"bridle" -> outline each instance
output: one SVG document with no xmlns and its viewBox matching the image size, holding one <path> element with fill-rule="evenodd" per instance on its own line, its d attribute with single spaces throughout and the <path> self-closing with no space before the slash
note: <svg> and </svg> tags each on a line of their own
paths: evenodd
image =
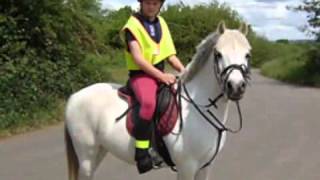
<svg viewBox="0 0 320 180">
<path fill-rule="evenodd" d="M 214 51 L 215 55 L 213 66 L 215 76 L 217 80 L 221 87 L 221 92 L 218 96 L 213 99 L 212 98 L 208 98 L 209 103 L 206 105 L 202 105 L 195 102 L 190 95 L 185 84 L 179 78 L 178 83 L 177 94 L 178 98 L 178 102 L 180 113 L 179 111 L 180 117 L 180 127 L 178 133 L 171 133 L 175 135 L 180 135 L 183 128 L 183 123 L 181 103 L 183 99 L 192 105 L 203 118 L 207 122 L 215 129 L 218 131 L 217 143 L 218 143 L 216 147 L 215 152 L 210 160 L 200 168 L 202 169 L 210 165 L 217 155 L 221 145 L 222 132 L 226 132 L 237 133 L 241 131 L 243 122 L 242 114 L 240 108 L 239 101 L 233 101 L 236 103 L 239 116 L 239 128 L 234 130 L 225 126 L 222 122 L 209 108 L 213 107 L 218 110 L 217 102 L 224 96 L 226 89 L 226 84 L 229 77 L 231 73 L 235 70 L 239 70 L 243 76 L 247 85 L 250 79 L 250 67 L 243 64 L 240 65 L 236 64 L 232 64 L 228 66 L 221 70 L 220 71 L 218 60 L 222 58 L 216 56 L 218 55 Z M 183 90 L 186 96 L 182 95 Z"/>
<path fill-rule="evenodd" d="M 244 64 L 232 64 L 221 70 L 219 67 L 219 63 L 222 58 L 222 56 L 215 48 L 214 50 L 214 61 L 213 66 L 214 72 L 216 79 L 220 85 L 223 92 L 225 92 L 227 85 L 227 80 L 228 80 L 231 73 L 235 70 L 239 70 L 242 75 L 244 78 L 246 84 L 248 84 L 250 79 L 251 71 L 250 64 L 248 61 L 247 66 Z M 248 53 L 245 58 L 249 61 L 249 60 L 251 57 L 250 53 L 249 55 Z"/>
<path fill-rule="evenodd" d="M 215 152 L 210 160 L 200 168 L 202 169 L 210 165 L 217 155 L 220 148 L 221 143 L 222 133 L 225 132 L 237 133 L 241 131 L 243 119 L 239 103 L 239 101 L 233 101 L 236 103 L 239 116 L 239 126 L 236 130 L 226 127 L 218 117 L 214 114 L 210 108 L 213 107 L 218 110 L 217 102 L 223 97 L 224 97 L 226 84 L 227 80 L 232 72 L 235 70 L 239 70 L 245 79 L 245 82 L 248 83 L 250 79 L 250 66 L 246 67 L 243 63 L 242 65 L 233 64 L 226 67 L 220 71 L 217 59 L 215 56 L 215 60 L 213 70 L 216 78 L 221 87 L 221 93 L 213 99 L 209 97 L 208 100 L 209 103 L 206 105 L 202 105 L 195 102 L 190 95 L 185 83 L 184 84 L 178 76 L 176 93 L 171 90 L 174 88 L 170 88 L 170 91 L 177 101 L 180 119 L 180 125 L 178 133 L 171 132 L 171 134 L 176 135 L 180 135 L 183 129 L 182 104 L 182 99 L 193 105 L 193 106 L 197 111 L 203 118 L 208 123 L 215 129 L 218 131 L 217 143 L 218 143 L 216 147 Z M 123 114 L 116 119 L 117 122 L 124 117 L 133 107 L 133 105 L 126 110 Z M 173 171 L 177 171 L 174 166 L 170 166 Z M 167 85 L 160 87 L 163 88 L 167 86 Z M 185 96 L 181 93 L 184 92 Z"/>
</svg>

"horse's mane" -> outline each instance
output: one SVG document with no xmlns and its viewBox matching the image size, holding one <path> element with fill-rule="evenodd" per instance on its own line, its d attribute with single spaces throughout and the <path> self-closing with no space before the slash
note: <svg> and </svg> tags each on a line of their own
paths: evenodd
<svg viewBox="0 0 320 180">
<path fill-rule="evenodd" d="M 215 32 L 214 32 L 210 34 L 203 40 L 201 42 L 196 48 L 196 52 L 191 61 L 187 66 L 185 71 L 181 76 L 182 83 L 183 82 L 187 82 L 191 80 L 194 76 L 203 66 L 207 61 L 208 60 L 211 53 L 215 44 L 216 44 L 219 36 L 219 34 Z"/>
</svg>

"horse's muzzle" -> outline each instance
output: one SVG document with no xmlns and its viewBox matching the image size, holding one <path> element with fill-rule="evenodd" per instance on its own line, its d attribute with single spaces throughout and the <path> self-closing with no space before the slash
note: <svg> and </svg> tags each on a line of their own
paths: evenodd
<svg viewBox="0 0 320 180">
<path fill-rule="evenodd" d="M 237 101 L 243 98 L 244 92 L 245 94 L 246 87 L 247 85 L 245 81 L 240 81 L 236 83 L 233 81 L 227 81 L 226 83 L 226 87 L 225 87 L 227 95 L 230 100 Z"/>
</svg>

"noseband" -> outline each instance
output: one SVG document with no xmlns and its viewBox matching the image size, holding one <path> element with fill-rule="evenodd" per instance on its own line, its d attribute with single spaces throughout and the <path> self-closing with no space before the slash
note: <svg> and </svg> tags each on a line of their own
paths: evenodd
<svg viewBox="0 0 320 180">
<path fill-rule="evenodd" d="M 221 71 L 219 68 L 219 62 L 218 60 L 222 58 L 221 54 L 216 52 L 216 50 L 215 49 L 214 58 L 215 58 L 214 61 L 213 66 L 215 76 L 217 80 L 220 85 L 223 92 L 224 94 L 227 81 L 229 78 L 231 73 L 235 70 L 239 70 L 242 75 L 244 78 L 246 84 L 248 84 L 250 79 L 251 69 L 248 62 L 248 66 L 247 66 L 244 64 L 232 64 L 228 66 Z"/>
<path fill-rule="evenodd" d="M 176 135 L 180 134 L 183 128 L 183 120 L 181 114 L 182 114 L 181 105 L 181 100 L 182 98 L 194 106 L 194 107 L 199 113 L 212 127 L 218 131 L 217 144 L 215 151 L 212 157 L 207 163 L 203 165 L 201 169 L 205 168 L 205 167 L 209 166 L 216 157 L 220 148 L 221 144 L 222 133 L 225 132 L 237 133 L 241 131 L 243 122 L 242 115 L 239 103 L 239 101 L 236 101 L 237 108 L 239 116 L 239 128 L 235 130 L 229 128 L 225 126 L 222 122 L 209 108 L 213 107 L 218 110 L 217 102 L 224 96 L 225 91 L 226 83 L 231 73 L 235 70 L 239 70 L 243 76 L 247 85 L 250 79 L 250 68 L 243 64 L 239 65 L 237 64 L 233 64 L 228 66 L 221 71 L 221 74 L 218 67 L 218 63 L 215 58 L 214 69 L 214 73 L 218 82 L 222 87 L 222 92 L 216 97 L 214 99 L 208 98 L 209 104 L 207 105 L 201 105 L 195 102 L 191 97 L 186 87 L 186 85 L 179 80 L 178 83 L 177 93 L 178 97 L 178 101 L 180 108 L 180 117 L 181 121 L 179 131 L 177 134 L 173 133 L 172 134 Z M 182 90 L 184 91 L 186 96 L 181 95 Z M 201 110 L 205 107 L 205 111 Z"/>
</svg>

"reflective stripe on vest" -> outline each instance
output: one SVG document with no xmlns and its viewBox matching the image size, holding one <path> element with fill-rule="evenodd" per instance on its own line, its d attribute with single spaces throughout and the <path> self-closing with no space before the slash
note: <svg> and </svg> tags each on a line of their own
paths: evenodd
<svg viewBox="0 0 320 180">
<path fill-rule="evenodd" d="M 126 43 L 125 38 L 125 29 L 129 30 L 135 38 L 139 44 L 143 56 L 145 60 L 146 60 L 152 64 L 157 64 L 172 55 L 176 54 L 176 52 L 174 44 L 168 27 L 165 21 L 162 17 L 158 16 L 162 32 L 161 40 L 158 44 L 152 39 L 147 31 L 141 23 L 135 16 L 131 16 L 126 24 L 122 29 L 120 34 L 122 41 Z M 131 53 L 125 50 L 125 57 L 127 64 L 128 70 L 140 70 L 140 68 L 134 61 Z"/>
</svg>

